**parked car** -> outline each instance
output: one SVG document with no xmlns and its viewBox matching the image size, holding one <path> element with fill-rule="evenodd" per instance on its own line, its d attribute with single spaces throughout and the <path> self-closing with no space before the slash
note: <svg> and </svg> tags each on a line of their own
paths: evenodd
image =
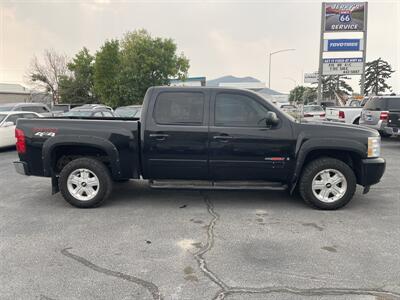
<svg viewBox="0 0 400 300">
<path fill-rule="evenodd" d="M 53 116 L 60 116 L 64 113 L 68 112 L 71 108 L 70 104 L 54 104 L 51 109 Z"/>
<path fill-rule="evenodd" d="M 375 129 L 379 131 L 382 136 L 389 136 L 385 129 L 388 125 L 388 119 L 390 111 L 396 111 L 400 110 L 400 96 L 375 96 L 368 100 L 364 107 L 362 111 L 360 121 L 360 125 L 366 126 Z"/>
<path fill-rule="evenodd" d="M 325 120 L 325 112 L 323 108 L 319 105 L 305 105 L 304 104 L 303 109 L 302 119 L 309 121 L 312 120 Z"/>
<path fill-rule="evenodd" d="M 321 209 L 337 209 L 347 204 L 353 196 L 357 184 L 363 186 L 365 194 L 371 185 L 378 183 L 385 170 L 385 160 L 380 157 L 380 136 L 376 130 L 333 123 L 300 123 L 254 92 L 240 89 L 197 87 L 152 87 L 145 95 L 141 120 L 103 119 L 61 119 L 19 120 L 16 127 L 17 146 L 19 161 L 13 162 L 17 172 L 27 175 L 51 177 L 54 194 L 60 190 L 66 201 L 77 207 L 85 208 L 99 206 L 111 193 L 113 182 L 130 179 L 147 179 L 154 188 L 241 189 L 280 190 L 288 188 L 292 193 L 297 185 L 302 198 L 311 205 Z M 39 132 L 33 133 L 33 128 L 38 128 Z"/>
<path fill-rule="evenodd" d="M 387 127 L 385 127 L 385 133 L 388 135 L 392 135 L 399 136 L 400 134 L 400 110 L 395 111 L 389 112 L 388 121 Z"/>
<path fill-rule="evenodd" d="M 47 105 L 40 103 L 9 103 L 7 104 L 1 104 L 0 107 L 0 112 L 12 111 L 16 111 L 33 112 L 40 114 L 40 115 L 45 117 L 49 117 L 53 116 L 52 112 L 50 110 L 47 106 Z"/>
<path fill-rule="evenodd" d="M 336 105 L 334 102 L 330 101 L 322 101 L 320 104 L 320 105 L 325 111 L 328 107 L 332 107 Z"/>
<path fill-rule="evenodd" d="M 72 109 L 94 109 L 92 110 L 99 109 L 105 109 L 110 111 L 114 111 L 113 110 L 111 107 L 101 104 L 83 104 L 85 105 L 76 106 Z"/>
<path fill-rule="evenodd" d="M 363 107 L 369 98 L 365 97 L 362 101 L 358 100 L 352 100 L 347 103 L 346 102 L 346 106 L 340 106 L 330 107 L 326 108 L 326 120 L 330 121 L 339 122 L 350 124 L 359 124 L 361 114 Z"/>
<path fill-rule="evenodd" d="M 115 110 L 115 114 L 120 117 L 129 118 L 140 118 L 141 113 L 141 109 L 142 109 L 141 105 L 132 105 L 128 106 L 119 107 Z"/>
<path fill-rule="evenodd" d="M 99 118 L 103 117 L 112 118 L 116 116 L 113 112 L 106 108 L 101 107 L 91 108 L 82 108 L 82 106 L 80 107 L 74 108 L 67 112 L 62 114 L 63 117 L 82 117 Z"/>
<path fill-rule="evenodd" d="M 9 112 L 4 112 L 0 111 L 0 148 L 7 147 L 15 145 L 15 131 L 16 123 L 17 119 L 22 118 L 26 118 L 30 119 L 35 118 L 39 118 L 40 116 L 39 114 L 32 112 L 15 111 Z"/>
</svg>

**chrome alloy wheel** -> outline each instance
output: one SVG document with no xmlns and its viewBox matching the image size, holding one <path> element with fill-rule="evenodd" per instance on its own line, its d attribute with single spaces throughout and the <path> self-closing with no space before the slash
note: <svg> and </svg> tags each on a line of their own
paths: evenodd
<svg viewBox="0 0 400 300">
<path fill-rule="evenodd" d="M 93 199 L 97 195 L 99 190 L 100 184 L 98 177 L 91 171 L 87 169 L 81 168 L 83 169 L 77 169 L 72 172 L 68 177 L 67 182 L 67 187 L 70 194 L 75 198 L 81 201 L 88 201 Z"/>
<path fill-rule="evenodd" d="M 312 181 L 312 191 L 315 197 L 319 200 L 326 203 L 332 203 L 336 201 L 341 199 L 345 194 L 347 190 L 347 181 L 344 175 L 339 171 L 335 169 L 325 169 L 316 174 Z"/>
</svg>

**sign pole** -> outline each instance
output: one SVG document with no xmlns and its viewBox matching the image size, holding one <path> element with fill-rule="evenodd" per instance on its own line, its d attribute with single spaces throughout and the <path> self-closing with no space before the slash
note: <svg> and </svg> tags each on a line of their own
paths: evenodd
<svg viewBox="0 0 400 300">
<path fill-rule="evenodd" d="M 317 99 L 317 104 L 320 105 L 322 100 L 322 72 L 323 56 L 324 36 L 324 26 L 325 10 L 324 12 L 325 6 L 325 2 L 323 2 L 321 8 L 321 22 L 320 41 L 319 61 L 318 76 L 318 80 Z"/>
<path fill-rule="evenodd" d="M 364 5 L 364 21 L 363 40 L 363 67 L 361 76 L 360 95 L 365 95 L 365 75 L 366 55 L 367 38 L 368 10 L 368 2 L 365 2 Z"/>
</svg>

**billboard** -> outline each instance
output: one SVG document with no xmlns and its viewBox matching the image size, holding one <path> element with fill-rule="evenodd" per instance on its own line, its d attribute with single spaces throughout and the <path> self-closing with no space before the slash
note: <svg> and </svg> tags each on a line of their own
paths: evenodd
<svg viewBox="0 0 400 300">
<path fill-rule="evenodd" d="M 323 17 L 325 26 L 324 27 L 326 32 L 343 31 L 365 31 L 365 12 L 366 10 L 365 3 L 357 2 L 341 3 L 325 3 L 324 11 L 324 15 Z"/>
<path fill-rule="evenodd" d="M 363 49 L 363 40 L 361 39 L 327 39 L 329 40 L 324 40 L 324 51 L 332 52 L 337 51 L 362 51 Z"/>
<path fill-rule="evenodd" d="M 318 83 L 318 72 L 314 72 L 312 73 L 304 73 L 304 83 Z"/>
<path fill-rule="evenodd" d="M 323 75 L 359 75 L 363 74 L 363 70 L 364 64 L 363 66 L 364 58 L 327 58 L 323 59 L 322 72 Z"/>
</svg>

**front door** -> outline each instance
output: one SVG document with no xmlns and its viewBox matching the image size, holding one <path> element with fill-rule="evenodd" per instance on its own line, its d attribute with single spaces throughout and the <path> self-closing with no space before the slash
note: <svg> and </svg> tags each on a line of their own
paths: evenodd
<svg viewBox="0 0 400 300">
<path fill-rule="evenodd" d="M 267 127 L 265 118 L 268 110 L 275 110 L 264 99 L 253 94 L 244 92 L 239 93 L 219 92 L 212 97 L 211 107 L 214 113 L 210 119 L 210 168 L 211 176 L 215 181 L 230 180 L 249 180 L 286 181 L 292 163 L 294 144 L 291 127 L 287 119 L 281 118 L 279 125 L 272 127 Z"/>
<path fill-rule="evenodd" d="M 171 89 L 170 91 L 160 91 L 157 95 L 153 96 L 149 104 L 148 110 L 145 121 L 146 125 L 144 133 L 143 162 L 144 160 L 144 177 L 151 179 L 186 179 L 209 180 L 208 163 L 208 120 L 209 98 L 207 92 L 197 89 L 184 91 Z"/>
</svg>

